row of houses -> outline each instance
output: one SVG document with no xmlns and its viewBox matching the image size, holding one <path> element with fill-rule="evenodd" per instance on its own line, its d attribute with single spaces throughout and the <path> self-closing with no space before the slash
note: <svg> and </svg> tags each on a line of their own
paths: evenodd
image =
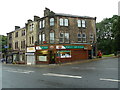
<svg viewBox="0 0 120 90">
<path fill-rule="evenodd" d="M 8 39 L 8 45 L 9 47 L 7 53 L 7 62 L 13 62 L 21 64 L 35 64 L 48 63 L 46 64 L 54 63 L 65 62 L 69 62 L 77 60 L 81 60 L 88 59 L 92 58 L 96 56 L 96 25 L 96 17 L 80 16 L 68 14 L 56 13 L 47 8 L 45 8 L 44 12 L 44 16 L 40 18 L 39 16 L 34 16 L 34 20 L 29 19 L 25 25 L 25 27 L 21 28 L 19 26 L 15 26 L 15 30 L 11 32 L 7 33 Z"/>
</svg>

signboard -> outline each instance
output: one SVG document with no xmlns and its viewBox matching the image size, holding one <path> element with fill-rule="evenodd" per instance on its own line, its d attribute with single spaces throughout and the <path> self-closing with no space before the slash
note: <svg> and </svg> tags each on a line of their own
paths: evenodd
<svg viewBox="0 0 120 90">
<path fill-rule="evenodd" d="M 27 52 L 35 52 L 35 47 L 27 47 Z"/>
<path fill-rule="evenodd" d="M 56 46 L 56 49 L 79 49 L 84 48 L 84 46 Z"/>
<path fill-rule="evenodd" d="M 36 50 L 41 50 L 48 49 L 48 46 L 36 46 Z"/>
<path fill-rule="evenodd" d="M 34 53 L 25 53 L 25 55 L 34 55 Z"/>
</svg>

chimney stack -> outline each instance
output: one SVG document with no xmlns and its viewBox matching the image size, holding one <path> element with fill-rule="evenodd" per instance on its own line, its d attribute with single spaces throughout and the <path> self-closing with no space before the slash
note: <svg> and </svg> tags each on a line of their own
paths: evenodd
<svg viewBox="0 0 120 90">
<path fill-rule="evenodd" d="M 39 16 L 34 16 L 34 21 L 37 21 L 41 18 Z"/>
<path fill-rule="evenodd" d="M 21 27 L 19 26 L 15 26 L 15 30 L 19 29 Z"/>
</svg>

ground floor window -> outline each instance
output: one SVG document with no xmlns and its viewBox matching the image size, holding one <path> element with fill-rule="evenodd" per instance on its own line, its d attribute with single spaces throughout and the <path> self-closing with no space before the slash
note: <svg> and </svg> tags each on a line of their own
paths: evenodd
<svg viewBox="0 0 120 90">
<path fill-rule="evenodd" d="M 20 55 L 20 61 L 25 61 L 25 54 L 21 54 L 23 55 Z"/>
<path fill-rule="evenodd" d="M 47 61 L 47 56 L 38 56 L 38 61 Z"/>
<path fill-rule="evenodd" d="M 71 58 L 71 51 L 69 50 L 63 50 L 61 51 L 57 51 L 57 57 L 64 58 Z"/>
<path fill-rule="evenodd" d="M 37 51 L 37 61 L 47 61 L 48 50 L 40 50 L 42 51 Z"/>
</svg>

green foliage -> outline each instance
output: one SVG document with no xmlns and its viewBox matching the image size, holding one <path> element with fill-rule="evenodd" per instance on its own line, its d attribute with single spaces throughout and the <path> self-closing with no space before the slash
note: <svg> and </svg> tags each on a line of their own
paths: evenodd
<svg viewBox="0 0 120 90">
<path fill-rule="evenodd" d="M 100 50 L 105 54 L 110 54 L 115 52 L 115 48 L 119 45 L 116 44 L 120 42 L 117 41 L 120 41 L 120 40 L 117 35 L 119 35 L 120 33 L 120 32 L 117 32 L 118 26 L 119 26 L 120 28 L 120 24 L 118 25 L 118 17 L 119 16 L 115 15 L 111 18 L 106 18 L 100 22 L 96 24 L 97 32 L 97 42 L 98 50 Z"/>
<path fill-rule="evenodd" d="M 7 45 L 7 37 L 2 35 L 0 35 L 0 52 L 1 52 L 5 53 L 7 49 L 3 47 Z"/>
</svg>

